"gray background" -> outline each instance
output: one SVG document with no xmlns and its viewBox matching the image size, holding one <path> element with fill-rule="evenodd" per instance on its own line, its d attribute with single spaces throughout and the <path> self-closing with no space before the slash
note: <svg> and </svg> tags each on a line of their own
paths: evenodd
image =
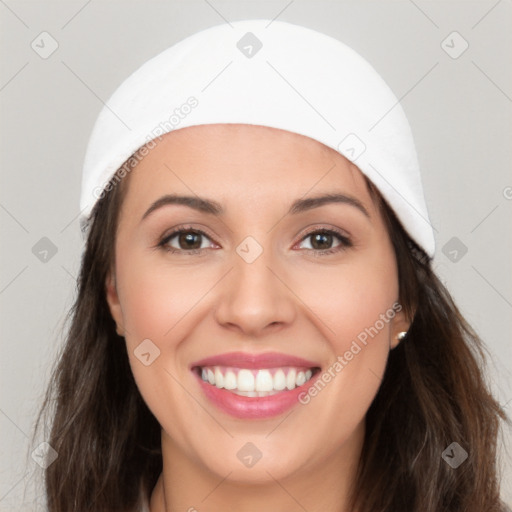
<svg viewBox="0 0 512 512">
<path fill-rule="evenodd" d="M 245 18 L 275 18 L 307 26 L 344 41 L 370 61 L 394 90 L 409 118 L 416 141 L 431 219 L 436 231 L 436 269 L 449 288 L 462 311 L 488 345 L 490 353 L 489 379 L 498 399 L 512 415 L 511 343 L 512 305 L 512 175 L 510 171 L 512 144 L 512 8 L 510 0 L 469 2 L 404 0 L 386 1 L 257 1 L 185 0 L 161 2 L 100 1 L 32 2 L 0 0 L 0 47 L 1 169 L 0 212 L 1 247 L 0 286 L 1 327 L 0 412 L 0 510 L 42 510 L 38 480 L 43 470 L 29 456 L 42 439 L 30 444 L 31 427 L 54 357 L 64 337 L 63 328 L 65 315 L 72 303 L 83 243 L 78 224 L 81 167 L 89 134 L 103 103 L 123 80 L 143 62 L 184 37 L 209 26 Z M 46 59 L 31 48 L 45 30 L 58 42 L 58 49 Z M 501 451 L 506 472 L 502 492 L 508 504 L 512 500 L 512 466 L 510 454 Z M 58 251 L 42 260 L 36 244 L 46 236 Z M 452 56 L 464 47 L 452 32 L 457 31 L 470 46 L 457 59 Z M 510 450 L 511 431 L 504 432 Z"/>
</svg>

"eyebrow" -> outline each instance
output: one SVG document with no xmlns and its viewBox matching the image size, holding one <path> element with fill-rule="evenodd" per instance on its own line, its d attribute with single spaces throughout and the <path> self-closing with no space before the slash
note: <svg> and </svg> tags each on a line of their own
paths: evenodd
<svg viewBox="0 0 512 512">
<path fill-rule="evenodd" d="M 147 209 L 142 218 L 141 222 L 148 217 L 151 213 L 160 208 L 169 205 L 183 205 L 201 212 L 218 216 L 222 215 L 225 212 L 222 206 L 216 201 L 196 196 L 184 196 L 172 194 L 168 194 L 158 199 Z M 331 193 L 305 199 L 298 199 L 293 202 L 287 214 L 297 214 L 329 204 L 339 203 L 348 205 L 356 208 L 368 218 L 370 218 L 368 211 L 359 200 L 349 195 L 338 193 Z"/>
</svg>

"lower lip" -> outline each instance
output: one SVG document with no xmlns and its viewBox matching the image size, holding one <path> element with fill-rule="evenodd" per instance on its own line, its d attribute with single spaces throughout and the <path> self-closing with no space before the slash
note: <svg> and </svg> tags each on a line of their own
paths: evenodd
<svg viewBox="0 0 512 512">
<path fill-rule="evenodd" d="M 225 412 L 235 417 L 245 419 L 261 419 L 276 416 L 299 404 L 299 395 L 310 387 L 315 379 L 319 372 L 312 376 L 312 378 L 302 385 L 292 390 L 283 391 L 266 397 L 249 397 L 238 395 L 227 390 L 217 387 L 206 382 L 194 371 L 193 371 L 199 383 L 207 398 L 215 405 Z"/>
</svg>

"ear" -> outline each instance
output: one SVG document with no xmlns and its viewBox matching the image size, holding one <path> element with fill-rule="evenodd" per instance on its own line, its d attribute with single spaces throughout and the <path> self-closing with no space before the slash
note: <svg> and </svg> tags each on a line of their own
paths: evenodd
<svg viewBox="0 0 512 512">
<path fill-rule="evenodd" d="M 390 336 L 390 350 L 395 349 L 402 340 L 402 336 L 405 337 L 402 333 L 408 333 L 411 323 L 411 321 L 403 308 L 399 311 L 397 311 L 391 321 Z"/>
<path fill-rule="evenodd" d="M 116 324 L 116 331 L 119 336 L 124 336 L 124 324 L 122 311 L 117 291 L 116 284 L 115 274 L 112 270 L 108 273 L 105 284 L 106 298 L 112 317 Z"/>
</svg>

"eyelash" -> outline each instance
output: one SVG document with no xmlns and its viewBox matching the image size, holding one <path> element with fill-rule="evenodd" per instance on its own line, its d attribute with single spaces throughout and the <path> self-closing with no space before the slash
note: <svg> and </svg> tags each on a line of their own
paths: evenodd
<svg viewBox="0 0 512 512">
<path fill-rule="evenodd" d="M 353 246 L 353 245 L 349 237 L 342 233 L 342 232 L 332 228 L 313 228 L 306 233 L 301 239 L 300 242 L 302 242 L 313 234 L 319 234 L 334 235 L 341 243 L 336 247 L 329 249 L 320 250 L 310 249 L 305 249 L 308 251 L 313 253 L 315 257 L 325 256 L 342 251 Z M 183 233 L 192 233 L 199 234 L 209 239 L 211 237 L 201 229 L 185 226 L 175 230 L 166 236 L 158 243 L 158 247 L 167 252 L 174 253 L 184 253 L 190 255 L 194 255 L 199 254 L 205 250 L 204 248 L 187 250 L 183 249 L 176 249 L 172 248 L 167 245 L 174 237 Z"/>
</svg>

